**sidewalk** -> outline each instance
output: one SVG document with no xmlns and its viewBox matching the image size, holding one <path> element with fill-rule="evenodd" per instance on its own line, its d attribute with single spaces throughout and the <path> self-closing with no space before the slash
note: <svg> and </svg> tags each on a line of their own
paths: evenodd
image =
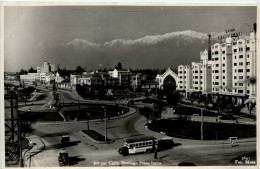
<svg viewBox="0 0 260 169">
<path fill-rule="evenodd" d="M 42 141 L 40 137 L 32 135 L 28 137 L 27 138 L 32 145 L 32 147 L 33 148 L 24 150 L 23 154 L 24 164 L 25 167 L 30 167 L 31 163 L 31 158 L 45 149 L 45 145 L 43 141 Z M 30 144 L 29 146 L 31 146 Z"/>
</svg>

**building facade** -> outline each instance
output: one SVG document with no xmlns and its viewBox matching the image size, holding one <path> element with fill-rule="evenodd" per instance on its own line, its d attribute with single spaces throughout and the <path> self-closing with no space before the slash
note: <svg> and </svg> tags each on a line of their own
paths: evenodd
<svg viewBox="0 0 260 169">
<path fill-rule="evenodd" d="M 257 61 L 256 44 L 256 26 L 254 26 L 254 30 L 251 32 L 249 37 L 242 38 L 238 37 L 228 37 L 221 42 L 211 45 L 211 58 L 207 50 L 205 50 L 200 52 L 200 62 L 191 62 L 191 69 L 186 65 L 182 65 L 178 66 L 178 85 L 177 89 L 181 91 L 184 90 L 187 92 L 200 92 L 203 94 L 215 94 L 230 95 L 248 97 L 256 97 L 256 65 Z M 189 76 L 188 70 L 191 70 L 191 79 Z M 190 89 L 188 86 L 190 80 L 191 82 Z"/>
</svg>

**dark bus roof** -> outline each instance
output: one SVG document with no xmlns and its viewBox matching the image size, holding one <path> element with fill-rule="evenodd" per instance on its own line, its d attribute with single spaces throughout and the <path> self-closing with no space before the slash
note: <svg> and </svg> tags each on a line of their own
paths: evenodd
<svg viewBox="0 0 260 169">
<path fill-rule="evenodd" d="M 125 140 L 126 143 L 140 142 L 141 141 L 155 140 L 156 138 L 152 136 L 140 136 L 142 137 L 138 137 Z"/>
</svg>

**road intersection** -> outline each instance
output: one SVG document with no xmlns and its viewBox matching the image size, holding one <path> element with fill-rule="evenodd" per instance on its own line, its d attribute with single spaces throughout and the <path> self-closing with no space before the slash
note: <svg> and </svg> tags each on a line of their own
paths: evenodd
<svg viewBox="0 0 260 169">
<path fill-rule="evenodd" d="M 206 165 L 217 166 L 229 164 L 234 159 L 240 156 L 251 153 L 256 150 L 256 138 L 240 139 L 237 142 L 237 146 L 233 147 L 229 144 L 228 140 L 209 141 L 193 140 L 188 139 L 174 138 L 175 146 L 171 149 L 158 152 L 158 159 L 154 159 L 153 154 L 143 154 L 131 155 L 124 157 L 117 152 L 118 148 L 122 147 L 125 139 L 137 136 L 148 135 L 160 138 L 165 137 L 165 135 L 145 129 L 146 119 L 138 113 L 138 104 L 134 107 L 130 107 L 130 112 L 119 117 L 108 120 L 108 138 L 113 140 L 113 142 L 108 144 L 99 144 L 94 142 L 87 138 L 85 134 L 80 131 L 87 129 L 87 122 L 83 121 L 79 122 L 72 121 L 68 122 L 38 122 L 33 124 L 34 131 L 30 134 L 42 139 L 46 149 L 32 157 L 30 163 L 32 167 L 54 167 L 59 166 L 57 158 L 57 153 L 62 147 L 60 141 L 62 135 L 69 135 L 71 138 L 71 145 L 66 148 L 69 153 L 71 162 L 71 166 L 120 166 L 149 165 L 176 166 L 182 162 L 188 162 L 202 166 Z M 75 91 L 58 90 L 61 98 L 61 102 L 65 102 L 69 101 L 73 102 L 77 101 L 84 102 L 98 102 L 96 101 L 86 101 L 76 95 Z M 98 133 L 104 134 L 104 122 L 100 120 L 95 120 L 90 122 L 90 129 L 95 129 Z M 114 104 L 114 101 L 97 101 L 103 104 Z M 124 103 L 125 100 L 118 100 L 118 102 Z"/>
</svg>

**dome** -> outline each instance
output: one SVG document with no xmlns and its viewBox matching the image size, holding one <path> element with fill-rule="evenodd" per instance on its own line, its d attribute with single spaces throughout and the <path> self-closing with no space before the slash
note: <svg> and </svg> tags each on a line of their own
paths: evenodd
<svg viewBox="0 0 260 169">
<path fill-rule="evenodd" d="M 232 39 L 233 38 L 229 37 L 226 39 L 226 43 L 232 43 Z"/>
</svg>

